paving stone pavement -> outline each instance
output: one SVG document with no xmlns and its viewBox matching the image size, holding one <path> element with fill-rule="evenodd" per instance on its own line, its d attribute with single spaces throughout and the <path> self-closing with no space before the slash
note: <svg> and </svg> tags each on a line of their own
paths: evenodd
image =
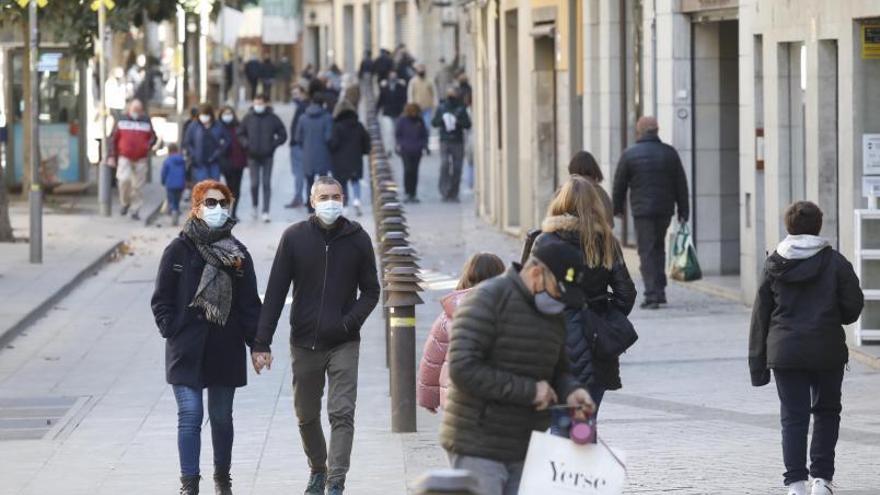
<svg viewBox="0 0 880 495">
<path fill-rule="evenodd" d="M 0 440 L 0 494 L 155 494 L 176 492 L 176 408 L 170 388 L 164 381 L 164 345 L 151 318 L 149 302 L 159 255 L 176 231 L 164 226 L 139 229 L 130 239 L 133 255 L 111 264 L 72 293 L 0 354 L 0 400 L 31 397 L 83 397 L 68 419 L 43 440 Z M 629 493 L 724 494 L 782 494 L 777 399 L 773 387 L 755 389 L 749 386 L 745 357 L 749 312 L 744 306 L 673 285 L 668 309 L 633 314 L 641 339 L 622 361 L 624 390 L 606 395 L 599 430 L 608 443 L 628 453 Z M 404 495 L 408 483 L 427 469 L 445 466 L 444 454 L 437 444 L 438 416 L 419 410 L 419 434 L 390 434 L 390 408 L 381 311 L 375 311 L 363 331 L 355 444 L 347 492 L 357 495 Z M 237 493 L 301 493 L 308 473 L 292 410 L 285 313 L 281 320 L 275 346 L 276 368 L 258 377 L 251 372 L 248 386 L 236 392 L 233 483 Z M 461 205 L 440 203 L 436 191 L 437 154 L 423 161 L 422 204 L 406 208 L 413 239 L 437 287 L 449 287 L 467 256 L 476 251 L 492 251 L 509 260 L 519 256 L 520 242 L 477 221 L 468 194 Z M 844 384 L 843 430 L 838 450 L 837 495 L 880 494 L 877 460 L 880 449 L 878 373 L 853 364 Z M 273 222 L 269 225 L 249 221 L 250 199 L 246 178 L 240 213 L 244 220 L 235 230 L 254 256 L 261 288 L 265 285 L 277 240 L 288 223 L 304 218 L 304 212 L 280 208 L 290 197 L 291 185 L 286 147 L 275 156 Z M 447 289 L 425 291 L 425 304 L 417 308 L 418 353 L 439 308 L 438 302 Z M 203 435 L 202 471 L 210 477 L 211 447 L 207 430 Z M 360 220 L 372 231 L 369 213 Z M 284 119 L 289 119 L 289 107 L 278 109 Z"/>
</svg>

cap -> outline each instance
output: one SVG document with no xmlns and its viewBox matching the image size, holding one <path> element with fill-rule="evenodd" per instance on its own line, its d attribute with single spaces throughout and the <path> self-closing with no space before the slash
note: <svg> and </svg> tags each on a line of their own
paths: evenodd
<svg viewBox="0 0 880 495">
<path fill-rule="evenodd" d="M 542 236 L 537 239 L 531 255 L 544 264 L 555 277 L 562 296 L 560 300 L 571 308 L 581 308 L 585 303 L 585 294 L 581 286 L 583 282 L 585 270 L 584 256 L 580 249 L 567 242 L 548 236 Z"/>
</svg>

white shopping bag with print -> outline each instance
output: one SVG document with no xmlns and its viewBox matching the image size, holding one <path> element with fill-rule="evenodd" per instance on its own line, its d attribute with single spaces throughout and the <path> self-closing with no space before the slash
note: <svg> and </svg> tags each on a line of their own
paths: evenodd
<svg viewBox="0 0 880 495">
<path fill-rule="evenodd" d="M 520 485 L 519 495 L 565 495 L 569 494 L 588 495 L 620 495 L 623 491 L 626 473 L 625 458 L 621 451 L 610 449 L 600 438 L 598 444 L 578 445 L 569 439 L 540 432 L 533 431 L 531 437 Z"/>
</svg>

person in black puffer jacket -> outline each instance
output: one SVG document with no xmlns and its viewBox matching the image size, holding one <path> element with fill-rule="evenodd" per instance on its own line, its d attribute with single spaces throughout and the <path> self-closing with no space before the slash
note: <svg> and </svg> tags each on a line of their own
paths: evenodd
<svg viewBox="0 0 880 495">
<path fill-rule="evenodd" d="M 596 185 L 581 176 L 573 176 L 560 188 L 548 209 L 548 214 L 542 223 L 542 232 L 534 242 L 534 247 L 550 239 L 560 239 L 577 247 L 583 252 L 587 268 L 582 286 L 588 302 L 595 304 L 614 304 L 625 316 L 631 312 L 636 298 L 636 290 L 625 263 L 619 243 L 613 236 L 605 214 L 605 207 Z M 593 342 L 587 335 L 581 309 L 570 308 L 566 312 L 567 339 L 566 344 L 572 372 L 579 382 L 586 385 L 598 408 L 606 390 L 619 390 L 622 386 L 620 375 L 619 359 L 600 360 L 592 355 Z M 583 239 L 591 239 L 587 244 Z"/>
<path fill-rule="evenodd" d="M 848 354 L 845 331 L 841 326 L 856 322 L 865 304 L 858 277 L 849 261 L 819 236 L 822 225 L 822 211 L 812 202 L 800 201 L 790 206 L 785 213 L 785 225 L 789 234 L 766 261 L 763 278 L 753 308 L 749 345 L 749 366 L 753 386 L 762 386 L 769 383 L 772 368 L 780 398 L 784 464 L 786 468 L 783 481 L 791 493 L 806 493 L 805 483 L 809 474 L 813 479 L 812 494 L 829 494 L 834 471 L 835 448 L 838 438 L 841 407 L 841 387 Z M 806 469 L 807 437 L 812 412 L 814 423 L 810 453 L 811 467 Z"/>
<path fill-rule="evenodd" d="M 679 222 L 684 223 L 689 220 L 689 205 L 687 179 L 678 154 L 673 147 L 661 142 L 656 119 L 652 117 L 641 117 L 636 125 L 637 143 L 626 150 L 620 158 L 613 185 L 614 216 L 623 216 L 627 193 L 629 189 L 631 212 L 634 219 L 642 277 L 645 285 L 643 308 L 656 309 L 666 302 L 665 288 L 667 283 L 665 271 L 665 236 L 676 209 Z"/>
<path fill-rule="evenodd" d="M 354 105 L 350 101 L 342 100 L 338 106 L 339 112 L 334 119 L 330 146 L 332 162 L 331 167 L 332 176 L 343 185 L 345 196 L 344 205 L 348 205 L 349 196 L 352 196 L 352 203 L 358 216 L 362 215 L 360 181 L 363 176 L 363 156 L 369 154 L 371 149 L 371 141 L 368 132 L 360 121 Z"/>
</svg>

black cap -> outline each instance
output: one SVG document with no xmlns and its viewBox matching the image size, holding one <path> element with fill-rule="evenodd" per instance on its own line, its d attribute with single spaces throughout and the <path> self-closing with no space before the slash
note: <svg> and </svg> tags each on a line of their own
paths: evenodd
<svg viewBox="0 0 880 495">
<path fill-rule="evenodd" d="M 542 262 L 555 277 L 562 296 L 560 300 L 565 303 L 568 308 L 581 308 L 585 303 L 585 294 L 581 286 L 583 282 L 585 270 L 584 256 L 581 250 L 569 243 L 550 236 L 540 236 L 536 242 L 532 252 L 532 256 Z"/>
</svg>

